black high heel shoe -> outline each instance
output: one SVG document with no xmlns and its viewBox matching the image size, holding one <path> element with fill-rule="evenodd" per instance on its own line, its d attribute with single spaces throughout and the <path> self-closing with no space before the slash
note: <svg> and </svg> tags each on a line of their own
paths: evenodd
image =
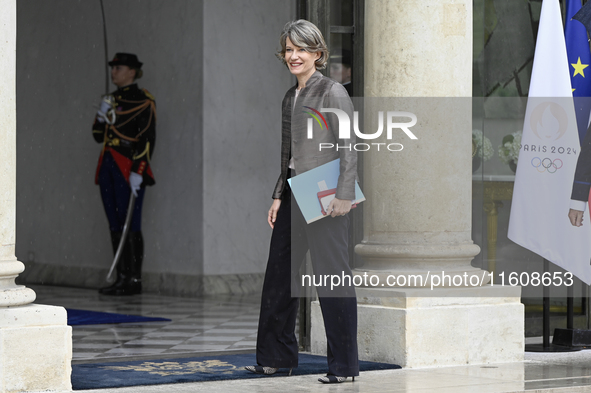
<svg viewBox="0 0 591 393">
<path fill-rule="evenodd" d="M 268 367 L 257 365 L 253 365 L 255 366 L 245 366 L 246 370 L 257 374 L 270 375 L 275 374 L 278 370 L 278 368 Z M 288 376 L 291 376 L 293 368 L 289 368 Z"/>
<path fill-rule="evenodd" d="M 322 377 L 318 378 L 318 381 L 324 383 L 341 383 L 347 381 L 347 377 L 331 375 L 329 375 Z M 355 379 L 353 375 L 352 380 L 353 383 Z"/>
</svg>

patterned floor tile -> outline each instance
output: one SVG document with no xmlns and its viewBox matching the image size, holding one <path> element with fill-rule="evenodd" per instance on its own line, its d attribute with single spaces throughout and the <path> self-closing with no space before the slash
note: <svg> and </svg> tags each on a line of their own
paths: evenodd
<svg viewBox="0 0 591 393">
<path fill-rule="evenodd" d="M 101 358 L 101 359 L 170 354 L 181 354 L 231 350 L 255 350 L 260 297 L 254 296 L 188 299 L 146 294 L 129 297 L 108 297 L 100 295 L 94 290 L 41 286 L 32 286 L 37 295 L 36 303 L 61 306 L 76 309 L 168 318 L 171 322 L 156 322 L 124 324 L 73 326 L 73 359 L 79 361 Z"/>
</svg>

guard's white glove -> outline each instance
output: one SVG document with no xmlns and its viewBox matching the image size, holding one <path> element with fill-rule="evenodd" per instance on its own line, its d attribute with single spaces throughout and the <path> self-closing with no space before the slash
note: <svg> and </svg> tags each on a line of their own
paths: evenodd
<svg viewBox="0 0 591 393">
<path fill-rule="evenodd" d="M 97 119 L 100 123 L 104 123 L 107 119 L 107 113 L 111 107 L 109 101 L 103 99 L 102 101 L 101 99 L 101 104 L 99 109 L 97 112 Z"/>
<path fill-rule="evenodd" d="M 100 123 L 115 124 L 116 115 L 114 107 L 115 103 L 115 98 L 111 95 L 106 95 L 102 98 L 99 110 L 97 112 L 97 119 Z"/>
<path fill-rule="evenodd" d="M 138 192 L 142 183 L 143 179 L 142 175 L 139 174 L 134 172 L 131 172 L 129 177 L 129 181 L 131 189 L 135 197 L 139 196 L 138 195 Z"/>
</svg>

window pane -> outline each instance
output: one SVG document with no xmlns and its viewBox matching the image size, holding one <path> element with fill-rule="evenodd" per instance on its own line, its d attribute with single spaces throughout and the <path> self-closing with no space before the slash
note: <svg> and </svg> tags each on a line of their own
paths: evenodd
<svg viewBox="0 0 591 393">
<path fill-rule="evenodd" d="M 529 86 L 529 79 L 527 78 L 533 57 L 541 4 L 540 0 L 517 1 L 503 0 L 499 1 L 489 0 L 474 0 L 474 61 L 473 96 L 526 96 Z"/>
<path fill-rule="evenodd" d="M 351 34 L 336 34 L 332 33 L 330 37 L 331 47 L 329 48 L 330 52 L 330 64 L 329 75 L 331 78 L 344 85 L 351 96 L 355 95 L 352 89 L 353 65 L 352 36 Z"/>
<path fill-rule="evenodd" d="M 354 23 L 353 14 L 354 9 L 353 4 L 353 0 L 331 0 L 330 5 L 330 24 L 334 26 L 353 26 Z"/>
</svg>

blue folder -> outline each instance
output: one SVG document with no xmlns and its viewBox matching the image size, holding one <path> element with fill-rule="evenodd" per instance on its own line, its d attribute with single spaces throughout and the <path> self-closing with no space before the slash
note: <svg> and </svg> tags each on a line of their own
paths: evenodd
<svg viewBox="0 0 591 393">
<path fill-rule="evenodd" d="M 308 224 L 328 216 L 323 214 L 323 210 L 334 197 L 334 189 L 336 189 L 340 172 L 340 159 L 335 160 L 289 179 L 288 180 L 293 195 L 305 219 Z M 355 184 L 355 200 L 351 202 L 355 204 L 365 201 L 365 197 L 362 192 L 357 181 Z"/>
</svg>

